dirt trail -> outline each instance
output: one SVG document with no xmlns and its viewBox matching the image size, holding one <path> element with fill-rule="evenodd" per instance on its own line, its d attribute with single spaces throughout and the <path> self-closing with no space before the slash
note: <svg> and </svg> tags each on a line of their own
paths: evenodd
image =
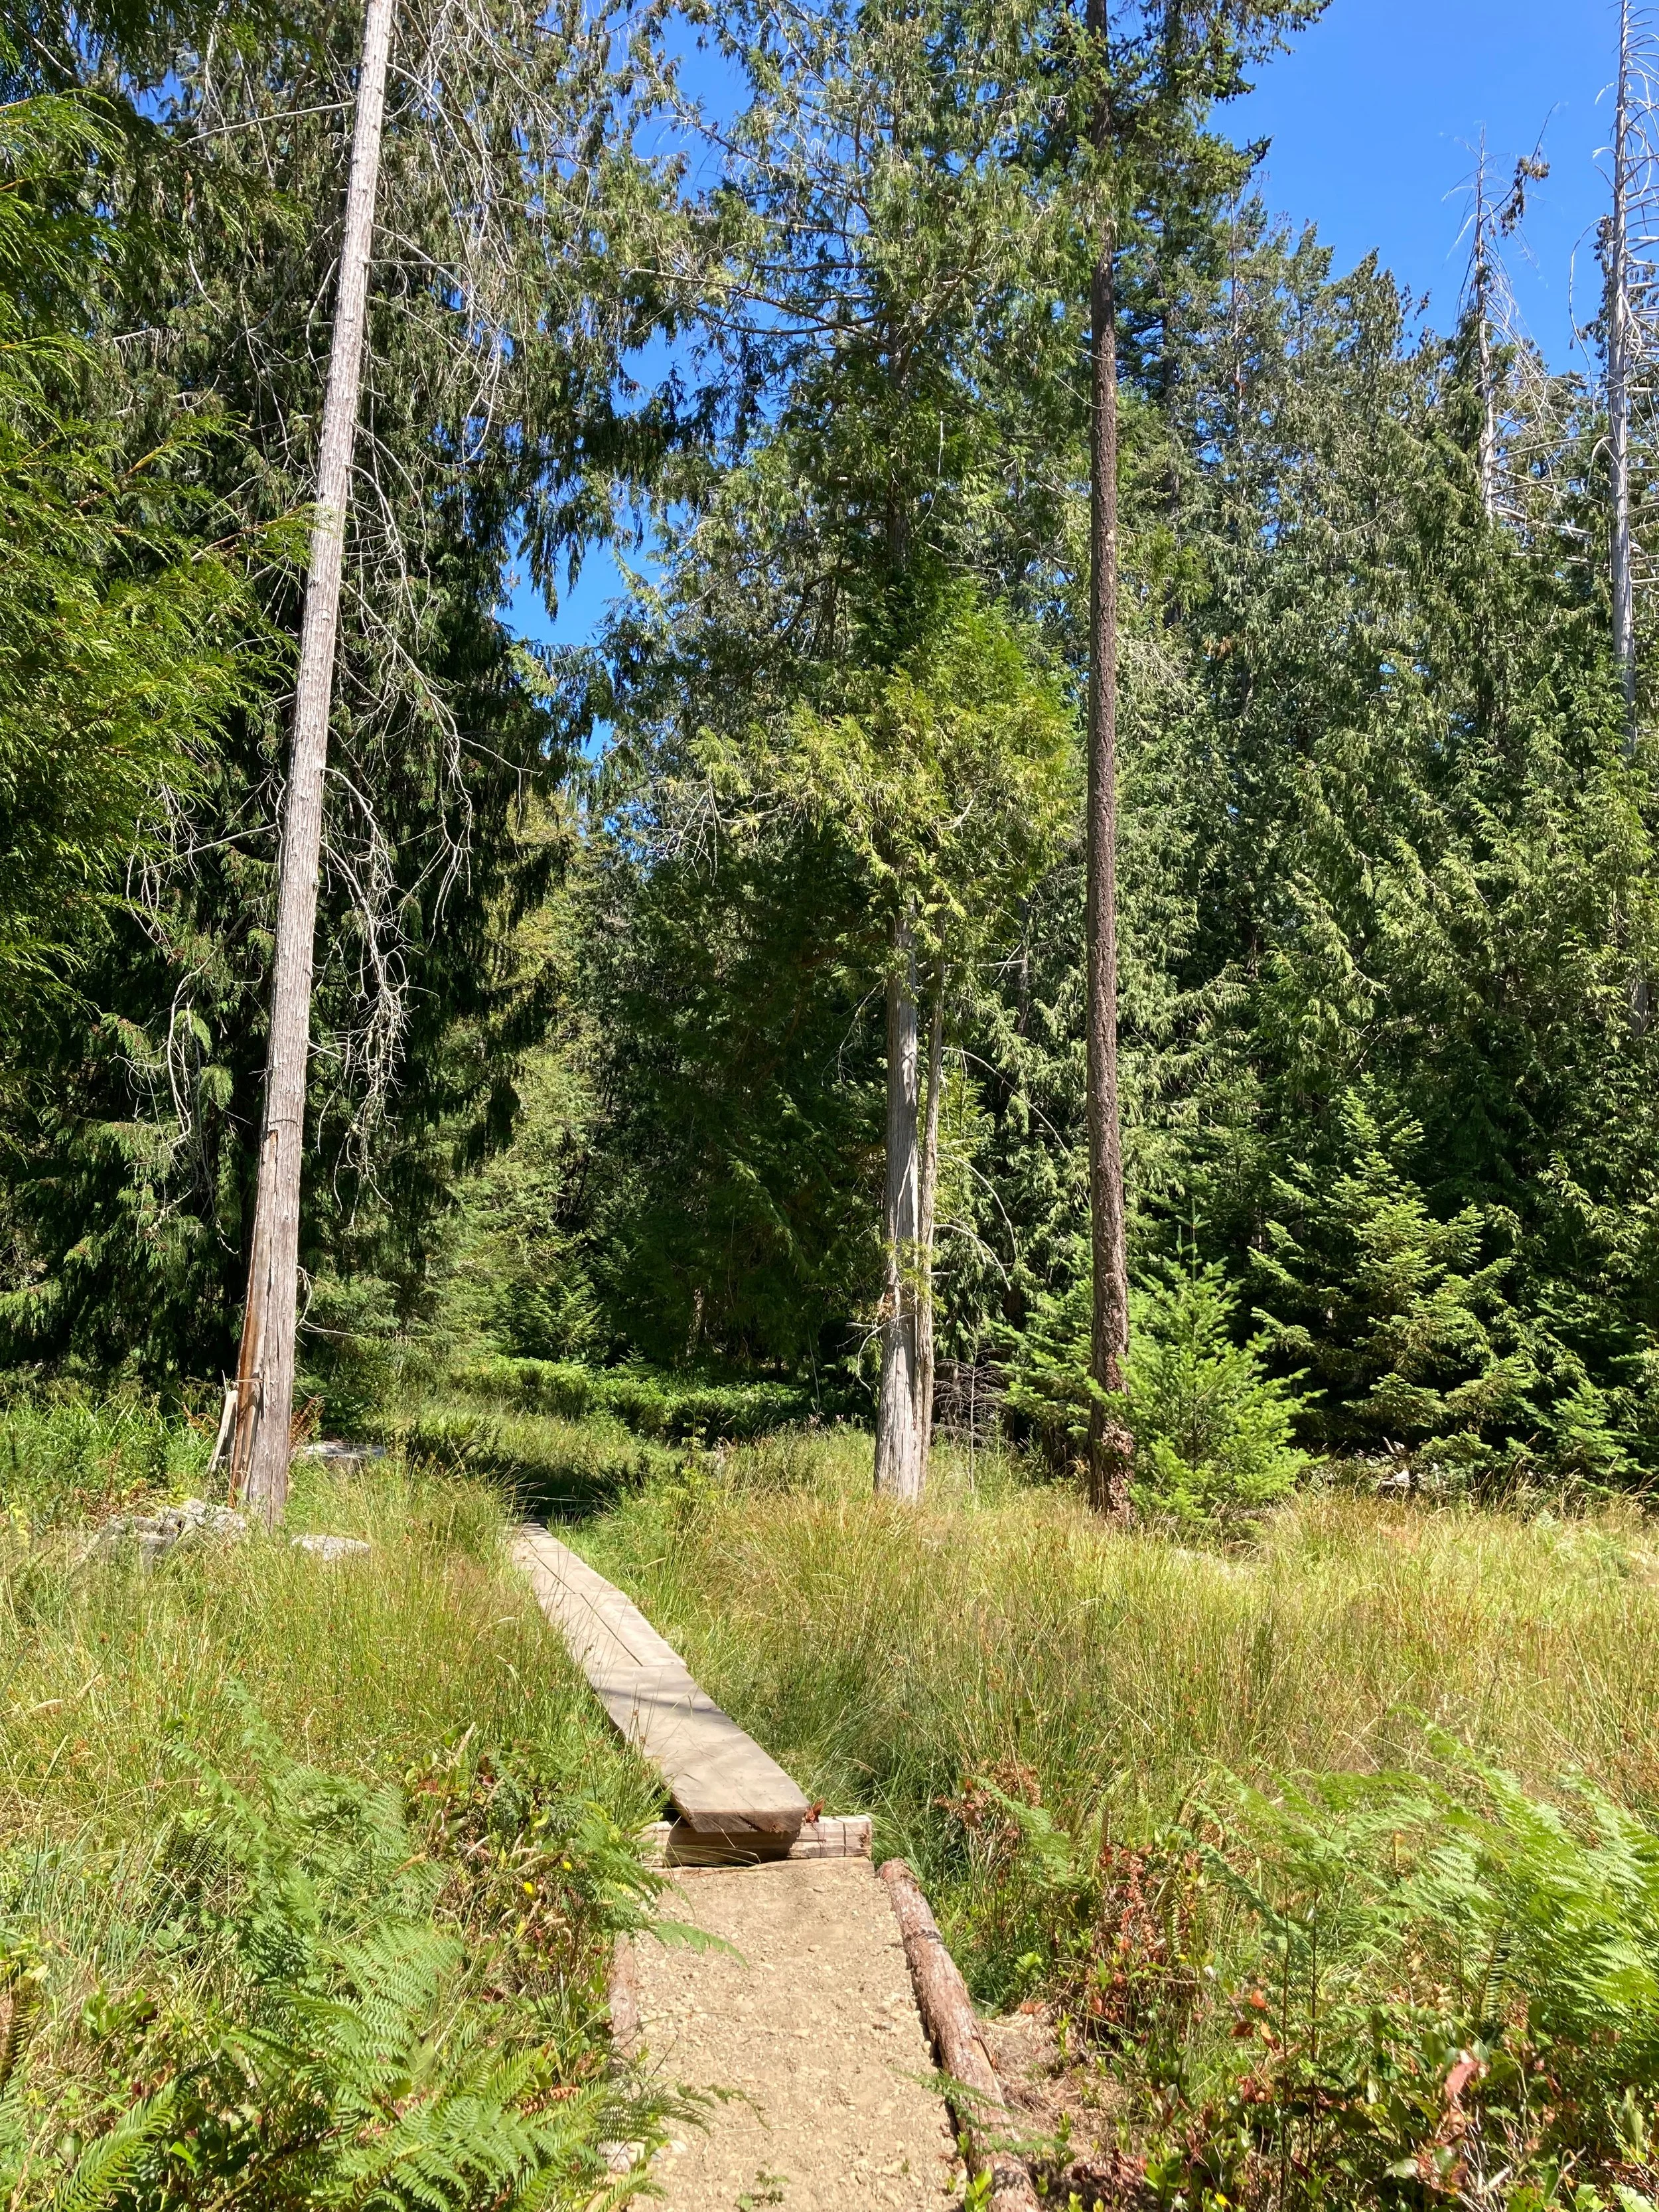
<svg viewBox="0 0 1659 2212">
<path fill-rule="evenodd" d="M 724 1869 L 680 1869 L 663 1916 L 690 1922 L 732 1944 L 742 1956 L 635 1941 L 641 2043 L 653 2067 L 675 2084 L 737 2093 L 713 2106 L 705 2129 L 687 2129 L 653 2168 L 669 2212 L 842 2212 L 852 2204 L 890 2208 L 892 2212 L 938 2212 L 963 2181 L 942 2102 L 927 2085 L 933 2069 L 888 1895 L 866 1859 L 849 1859 Z"/>
</svg>

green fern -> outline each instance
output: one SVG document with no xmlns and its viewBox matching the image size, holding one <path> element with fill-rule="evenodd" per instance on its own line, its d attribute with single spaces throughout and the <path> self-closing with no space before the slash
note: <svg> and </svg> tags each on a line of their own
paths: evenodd
<svg viewBox="0 0 1659 2212">
<path fill-rule="evenodd" d="M 655 1884 L 621 1833 L 598 1812 L 549 1796 L 530 1775 L 450 1754 L 410 1778 L 408 1790 L 367 1786 L 293 1761 L 249 1710 L 244 1714 L 247 1778 L 232 1780 L 180 1744 L 176 1758 L 191 1794 L 143 1866 L 128 1870 L 131 1929 L 119 1948 L 162 1996 L 104 1993 L 53 2020 L 54 2069 L 31 2089 L 27 2051 L 0 2105 L 0 2198 L 11 2212 L 133 2212 L 143 2204 L 210 2202 L 228 2212 L 283 2212 L 299 2203 L 365 2212 L 465 2212 L 473 2206 L 589 2206 L 615 2190 L 607 2145 L 660 2142 L 666 2105 L 608 2072 L 594 2033 L 611 1929 L 641 1921 Z M 152 2094 L 128 2112 L 126 2084 L 153 2084 Z"/>
<path fill-rule="evenodd" d="M 46 2212 L 104 2212 L 119 2201 L 137 2166 L 172 2120 L 174 2101 L 171 2089 L 164 2089 L 129 2112 L 82 2151 L 74 2166 L 46 2200 Z"/>
<path fill-rule="evenodd" d="M 1179 2063 L 1184 2145 L 1153 2172 L 1164 2194 L 1186 2195 L 1200 2169 L 1228 2194 L 1249 2193 L 1252 2160 L 1300 2172 L 1310 2194 L 1468 2191 L 1477 2169 L 1502 2173 L 1502 2200 L 1605 2212 L 1605 2191 L 1654 2196 L 1659 2166 L 1659 1832 L 1588 1784 L 1569 1781 L 1555 1802 L 1540 1798 L 1441 1732 L 1429 1732 L 1439 1777 L 1334 1775 L 1267 1792 L 1235 1785 L 1229 1802 L 1214 1796 L 1180 1841 L 1207 1886 L 1211 2002 L 1196 2007 Z"/>
</svg>

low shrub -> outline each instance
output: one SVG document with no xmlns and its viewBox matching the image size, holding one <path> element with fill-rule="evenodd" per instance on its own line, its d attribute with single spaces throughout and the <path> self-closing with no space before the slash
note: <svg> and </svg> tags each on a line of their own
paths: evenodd
<svg viewBox="0 0 1659 2212">
<path fill-rule="evenodd" d="M 1157 2201 L 1181 2208 L 1432 2201 L 1642 2212 L 1659 2180 L 1659 1831 L 1591 1786 L 1573 1784 L 1542 1797 L 1440 1731 L 1428 1731 L 1423 1774 L 1333 1773 L 1262 1789 L 1215 1777 L 1188 1818 L 1129 1840 L 1076 1845 L 1041 1811 L 981 1785 L 981 1796 L 1008 1812 L 999 1833 L 1006 1887 L 1048 1897 L 1055 1949 L 1049 1984 L 1075 2028 L 1135 2098 L 1146 2183 Z"/>
<path fill-rule="evenodd" d="M 1261 1508 L 1288 1494 L 1311 1463 L 1293 1441 L 1294 1425 L 1304 1408 L 1293 1379 L 1269 1375 L 1262 1336 L 1239 1340 L 1237 1296 L 1218 1264 L 1200 1265 L 1193 1258 L 1173 1265 L 1132 1293 L 1131 1331 L 1122 1413 L 1135 1438 L 1134 1504 L 1140 1511 L 1196 1525 Z M 1091 1287 L 1086 1279 L 1061 1295 L 1039 1301 L 1026 1330 L 1014 1343 L 1009 1366 L 1008 1409 L 1028 1425 L 1049 1466 L 1060 1473 L 1082 1461 L 1094 1389 L 1090 1377 Z"/>
<path fill-rule="evenodd" d="M 465 1395 L 575 1422 L 609 1416 L 645 1439 L 684 1442 L 698 1436 L 709 1443 L 749 1439 L 811 1418 L 816 1409 L 811 1392 L 800 1386 L 780 1382 L 720 1382 L 629 1367 L 605 1370 L 573 1363 L 496 1357 L 465 1366 L 454 1376 L 455 1384 Z"/>
</svg>

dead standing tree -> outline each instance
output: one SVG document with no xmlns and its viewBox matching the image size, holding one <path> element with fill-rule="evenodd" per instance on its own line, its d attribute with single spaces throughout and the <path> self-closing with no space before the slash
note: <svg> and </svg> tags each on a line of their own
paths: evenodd
<svg viewBox="0 0 1659 2212">
<path fill-rule="evenodd" d="M 356 432 L 393 0 L 368 0 L 328 376 L 322 418 L 315 511 L 301 629 L 289 777 L 283 801 L 271 1007 L 252 1255 L 239 1364 L 231 1492 L 273 1522 L 287 1501 L 297 1319 L 300 1212 L 314 943 L 328 738 L 349 498 Z"/>
<path fill-rule="evenodd" d="M 1556 466 L 1568 435 L 1561 394 L 1522 325 L 1504 257 L 1504 242 L 1516 236 L 1525 216 L 1529 186 L 1549 176 L 1540 140 L 1531 155 L 1517 160 L 1509 187 L 1494 192 L 1484 132 L 1478 147 L 1464 233 L 1470 240 L 1469 258 L 1461 306 L 1472 335 L 1481 418 L 1476 453 L 1481 507 L 1490 521 L 1504 524 L 1526 538 L 1563 529 Z"/>
<path fill-rule="evenodd" d="M 1613 647 L 1625 699 L 1627 750 L 1634 751 L 1637 731 L 1638 674 L 1637 598 L 1648 576 L 1644 572 L 1640 511 L 1643 501 L 1635 482 L 1636 448 L 1650 441 L 1659 389 L 1659 35 L 1649 14 L 1621 0 L 1619 64 L 1611 158 L 1612 210 L 1601 235 L 1605 289 L 1604 334 L 1611 495 L 1610 561 Z"/>
</svg>

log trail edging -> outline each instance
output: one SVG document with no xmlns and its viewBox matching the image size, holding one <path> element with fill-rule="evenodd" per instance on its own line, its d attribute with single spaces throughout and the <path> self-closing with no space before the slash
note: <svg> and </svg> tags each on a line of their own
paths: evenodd
<svg viewBox="0 0 1659 2212">
<path fill-rule="evenodd" d="M 1025 2162 L 997 2138 L 1012 2132 L 1013 2119 L 983 2039 L 968 1986 L 945 1945 L 912 1869 L 902 1859 L 890 1859 L 879 1867 L 897 1919 L 919 2010 L 942 2073 L 965 2094 L 952 2097 L 947 2089 L 959 2130 L 969 2139 L 971 2170 L 989 2174 L 993 2212 L 1036 2212 L 1037 2199 Z"/>
</svg>

